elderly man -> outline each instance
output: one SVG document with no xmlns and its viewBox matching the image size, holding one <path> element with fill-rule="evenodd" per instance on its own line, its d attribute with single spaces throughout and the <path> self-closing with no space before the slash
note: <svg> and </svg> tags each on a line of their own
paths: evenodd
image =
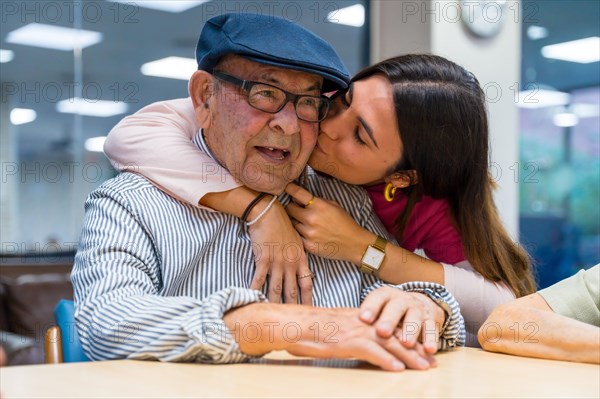
<svg viewBox="0 0 600 399">
<path fill-rule="evenodd" d="M 269 303 L 262 292 L 249 289 L 254 267 L 253 250 L 246 221 L 223 213 L 192 207 L 172 198 L 135 173 L 122 173 L 93 192 L 86 203 L 86 217 L 72 278 L 75 289 L 76 317 L 84 349 L 91 359 L 125 358 L 218 363 L 238 362 L 276 350 L 286 350 L 293 354 L 317 357 L 350 357 L 365 360 L 388 370 L 400 370 L 406 367 L 425 369 L 434 364 L 431 332 L 443 349 L 464 343 L 464 323 L 457 304 L 443 286 L 430 283 L 408 283 L 397 287 L 385 286 L 374 276 L 362 273 L 353 264 L 308 255 L 311 272 L 315 274 L 313 301 L 317 306 Z M 204 27 L 197 47 L 198 70 L 190 80 L 190 92 L 200 130 L 193 143 L 245 185 L 259 192 L 277 194 L 303 170 L 315 142 L 318 124 L 327 114 L 328 102 L 320 93 L 346 86 L 348 75 L 334 50 L 326 42 L 299 26 L 279 18 L 255 15 L 228 14 L 213 18 Z M 371 212 L 365 192 L 309 172 L 307 182 L 311 192 L 337 201 L 368 228 L 386 238 L 387 234 Z M 422 345 L 405 338 L 415 328 L 425 330 L 435 324 Z M 369 323 L 358 315 L 362 297 L 366 307 L 375 313 Z M 273 196 L 270 201 L 289 202 L 289 198 Z M 258 220 L 268 207 L 252 219 Z"/>
</svg>

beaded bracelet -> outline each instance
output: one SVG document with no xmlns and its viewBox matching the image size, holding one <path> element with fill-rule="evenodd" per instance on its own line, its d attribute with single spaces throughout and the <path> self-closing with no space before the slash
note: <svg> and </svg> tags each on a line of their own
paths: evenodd
<svg viewBox="0 0 600 399">
<path fill-rule="evenodd" d="M 265 192 L 258 194 L 256 198 L 253 200 L 251 202 L 244 211 L 241 218 L 243 221 L 247 221 L 247 219 L 252 209 L 256 206 L 259 201 L 267 195 Z"/>
<path fill-rule="evenodd" d="M 273 196 L 273 197 L 269 203 L 263 211 L 253 220 L 246 223 L 247 226 L 250 226 L 254 224 L 262 218 L 268 211 L 273 205 L 276 200 L 277 200 L 277 196 Z"/>
</svg>

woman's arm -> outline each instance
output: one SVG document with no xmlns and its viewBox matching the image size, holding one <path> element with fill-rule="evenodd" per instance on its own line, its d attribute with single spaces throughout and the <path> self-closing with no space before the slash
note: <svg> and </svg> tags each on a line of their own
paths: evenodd
<svg viewBox="0 0 600 399">
<path fill-rule="evenodd" d="M 426 281 L 444 285 L 453 294 L 460 305 L 465 319 L 469 346 L 477 345 L 476 339 L 477 331 L 492 310 L 498 305 L 514 299 L 514 295 L 506 285 L 485 279 L 471 267 L 467 260 L 456 265 L 443 264 L 420 256 L 391 242 L 386 245 L 386 255 L 377 275 L 384 281 L 393 284 L 401 284 L 413 281 Z M 319 255 L 330 255 L 331 258 L 344 260 L 360 265 L 365 249 L 375 242 L 377 236 L 356 223 L 349 214 L 334 202 L 314 197 L 312 204 L 308 207 L 303 207 L 296 204 L 306 204 L 312 196 L 309 192 L 291 183 L 285 190 L 297 202 L 287 206 L 288 213 L 295 220 L 294 224 L 303 239 L 305 249 L 309 252 L 316 248 L 328 247 L 337 249 Z"/>
<path fill-rule="evenodd" d="M 185 98 L 154 103 L 143 108 L 138 112 L 123 119 L 109 133 L 104 146 L 104 151 L 115 168 L 120 171 L 128 170 L 143 175 L 164 191 L 177 198 L 196 206 L 206 193 L 228 191 L 241 186 L 228 172 L 206 154 L 199 150 L 192 140 L 199 130 L 196 122 L 193 105 L 190 98 Z"/>
<path fill-rule="evenodd" d="M 377 236 L 359 225 L 346 211 L 333 201 L 313 197 L 311 193 L 299 186 L 293 183 L 286 186 L 286 192 L 295 200 L 287 206 L 288 214 L 295 220 L 294 225 L 303 238 L 305 249 L 310 252 L 314 248 L 321 248 L 328 246 L 336 249 L 324 255 L 330 258 L 348 261 L 360 266 L 363 254 L 367 247 L 375 242 Z M 427 259 L 390 242 L 386 247 L 386 255 L 377 275 L 383 280 L 392 284 L 400 284 L 412 281 L 428 281 L 444 285 L 444 268 L 440 263 Z M 307 204 L 312 197 L 312 205 L 303 207 L 296 204 Z"/>
<path fill-rule="evenodd" d="M 559 360 L 600 364 L 600 328 L 555 313 L 539 294 L 534 293 L 503 305 L 494 310 L 479 331 L 478 338 L 481 345 L 487 351 L 507 353 L 516 355 Z"/>
<path fill-rule="evenodd" d="M 515 296 L 511 289 L 504 282 L 494 282 L 483 277 L 482 275 L 475 271 L 468 261 L 464 261 L 453 265 L 443 264 L 444 270 L 445 280 L 444 284 L 447 288 L 455 297 L 461 306 L 461 310 L 466 322 L 467 342 L 467 346 L 478 346 L 477 334 L 479 329 L 493 310 L 500 305 L 514 300 Z"/>
</svg>

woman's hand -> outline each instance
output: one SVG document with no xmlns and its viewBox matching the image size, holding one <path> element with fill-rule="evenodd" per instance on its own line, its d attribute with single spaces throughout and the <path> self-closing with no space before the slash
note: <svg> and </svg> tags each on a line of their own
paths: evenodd
<svg viewBox="0 0 600 399">
<path fill-rule="evenodd" d="M 431 355 L 437 352 L 441 327 L 444 323 L 446 315 L 442 308 L 424 294 L 416 292 L 406 292 L 392 287 L 384 286 L 368 294 L 360 308 L 359 318 L 363 322 L 374 325 L 378 335 L 384 338 L 389 337 L 393 334 L 407 347 L 412 347 L 421 342 L 426 353 Z"/>
<path fill-rule="evenodd" d="M 253 250 L 256 262 L 256 271 L 250 286 L 251 289 L 261 289 L 269 277 L 267 294 L 269 301 L 276 303 L 281 302 L 282 296 L 285 303 L 298 303 L 298 284 L 300 288 L 300 294 L 301 304 L 312 305 L 312 274 L 308 266 L 306 254 L 304 250 L 301 238 L 294 228 L 283 206 L 277 200 L 261 219 L 249 228 L 250 237 L 253 243 Z"/>
<path fill-rule="evenodd" d="M 350 215 L 335 202 L 315 197 L 311 193 L 294 183 L 289 183 L 285 190 L 293 199 L 295 203 L 288 204 L 286 208 L 287 212 L 294 221 L 294 226 L 302 237 L 305 249 L 309 252 L 325 258 L 344 260 L 359 264 L 364 250 L 369 243 L 374 240 L 374 235 L 358 225 Z"/>
</svg>

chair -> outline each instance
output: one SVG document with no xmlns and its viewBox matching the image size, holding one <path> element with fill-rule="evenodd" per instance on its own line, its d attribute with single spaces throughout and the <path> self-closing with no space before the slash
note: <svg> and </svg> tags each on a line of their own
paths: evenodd
<svg viewBox="0 0 600 399">
<path fill-rule="evenodd" d="M 74 317 L 74 301 L 62 299 L 58 303 L 54 311 L 55 320 L 57 325 L 49 328 L 46 333 L 45 338 L 45 359 L 46 363 L 79 362 L 89 361 L 82 348 Z"/>
</svg>

